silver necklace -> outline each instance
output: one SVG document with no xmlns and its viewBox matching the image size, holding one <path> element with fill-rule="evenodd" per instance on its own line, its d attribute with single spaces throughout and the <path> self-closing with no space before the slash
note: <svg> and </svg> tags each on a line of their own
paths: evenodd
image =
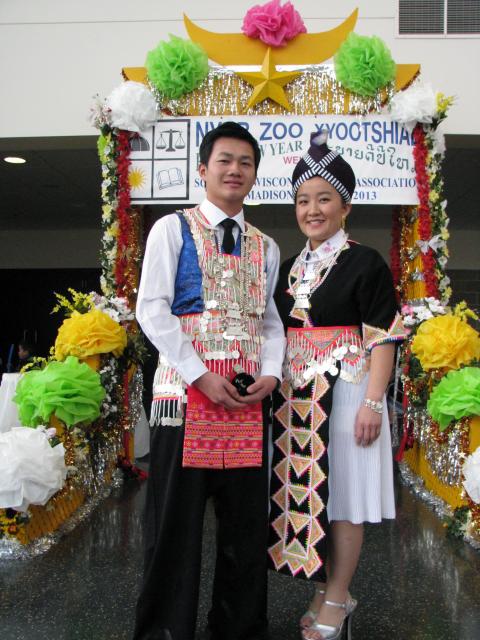
<svg viewBox="0 0 480 640">
<path fill-rule="evenodd" d="M 294 308 L 299 309 L 311 309 L 310 297 L 321 286 L 328 276 L 336 262 L 339 255 L 347 245 L 348 241 L 348 236 L 346 236 L 344 241 L 340 247 L 330 256 L 323 258 L 319 257 L 313 260 L 307 260 L 305 256 L 308 250 L 304 249 L 297 259 L 289 274 L 288 279 L 289 290 L 292 294 L 294 298 Z M 302 274 L 293 283 L 292 274 L 302 269 Z M 309 263 L 313 263 L 313 269 L 307 272 L 305 267 Z M 303 263 L 302 267 L 299 266 Z"/>
</svg>

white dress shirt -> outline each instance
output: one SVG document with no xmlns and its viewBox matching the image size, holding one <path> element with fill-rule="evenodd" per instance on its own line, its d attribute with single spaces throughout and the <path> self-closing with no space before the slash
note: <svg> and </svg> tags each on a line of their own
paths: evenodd
<svg viewBox="0 0 480 640">
<path fill-rule="evenodd" d="M 136 312 L 137 319 L 143 331 L 158 350 L 177 371 L 188 385 L 208 371 L 205 365 L 194 349 L 190 337 L 182 331 L 179 318 L 171 313 L 171 308 L 175 294 L 175 282 L 179 257 L 183 244 L 181 225 L 178 214 L 170 214 L 156 221 L 151 230 L 147 241 L 137 301 Z M 282 376 L 281 372 L 285 345 L 284 330 L 273 299 L 274 290 L 278 279 L 279 259 L 279 248 L 271 238 L 265 236 L 267 241 L 266 262 L 267 276 L 266 305 L 263 328 L 264 342 L 261 349 L 261 362 L 260 375 L 271 375 L 281 380 Z M 214 230 L 220 247 L 222 243 L 224 230 L 220 223 L 229 216 L 205 198 L 199 208 Z M 233 219 L 239 225 L 232 230 L 236 241 L 240 232 L 245 230 L 244 214 L 242 209 Z"/>
</svg>

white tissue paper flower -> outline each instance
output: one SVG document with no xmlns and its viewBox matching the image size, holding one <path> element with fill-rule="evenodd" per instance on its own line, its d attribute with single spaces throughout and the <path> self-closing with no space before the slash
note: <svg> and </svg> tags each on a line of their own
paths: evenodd
<svg viewBox="0 0 480 640">
<path fill-rule="evenodd" d="M 480 504 L 480 446 L 472 454 L 467 457 L 463 465 L 463 474 L 465 479 L 463 485 L 469 496 L 475 503 Z"/>
<path fill-rule="evenodd" d="M 156 102 L 154 96 L 144 84 L 131 81 L 126 81 L 114 89 L 106 99 L 106 105 L 110 112 L 109 114 L 111 126 L 130 131 L 136 132 L 140 132 L 154 125 L 157 120 L 158 115 Z"/>
<path fill-rule="evenodd" d="M 58 491 L 62 488 L 67 474 L 64 458 L 65 452 L 62 444 L 51 447 L 49 440 L 49 434 L 43 426 L 36 429 L 25 427 L 14 427 L 10 431 L 0 434 L 0 508 L 12 508 L 18 511 L 27 511 L 30 504 L 43 505 Z"/>
<path fill-rule="evenodd" d="M 437 128 L 432 134 L 433 142 L 433 150 L 435 154 L 439 154 L 442 156 L 444 155 L 446 150 L 445 137 L 441 129 Z"/>
<path fill-rule="evenodd" d="M 428 306 L 433 313 L 441 314 L 445 314 L 446 312 L 445 306 L 438 300 L 436 298 L 432 297 L 427 297 L 425 300 L 428 305 Z"/>
<path fill-rule="evenodd" d="M 395 94 L 390 103 L 389 108 L 390 114 L 393 120 L 403 124 L 411 132 L 417 122 L 430 123 L 437 112 L 436 92 L 432 88 L 430 84 L 414 84 L 409 88 Z"/>
</svg>

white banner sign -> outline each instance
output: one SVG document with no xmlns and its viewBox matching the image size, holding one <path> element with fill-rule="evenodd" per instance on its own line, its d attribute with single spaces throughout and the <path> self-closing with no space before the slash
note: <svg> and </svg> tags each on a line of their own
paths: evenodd
<svg viewBox="0 0 480 640">
<path fill-rule="evenodd" d="M 357 184 L 353 199 L 354 204 L 418 204 L 413 154 L 413 137 L 402 126 L 385 116 L 376 115 L 363 117 L 329 115 L 325 116 L 262 116 L 192 117 L 163 118 L 153 127 L 131 141 L 131 158 L 130 179 L 132 204 L 170 204 L 197 203 L 204 198 L 203 184 L 198 175 L 198 150 L 205 133 L 227 120 L 237 121 L 250 131 L 260 144 L 262 156 L 256 182 L 246 201 L 273 204 L 292 204 L 291 174 L 295 165 L 308 150 L 311 132 L 328 130 L 330 147 L 337 150 L 352 166 L 356 176 Z"/>
</svg>

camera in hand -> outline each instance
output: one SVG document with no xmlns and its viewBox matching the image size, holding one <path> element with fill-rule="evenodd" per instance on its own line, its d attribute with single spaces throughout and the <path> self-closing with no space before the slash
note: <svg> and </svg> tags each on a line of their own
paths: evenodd
<svg viewBox="0 0 480 640">
<path fill-rule="evenodd" d="M 248 387 L 256 381 L 252 376 L 248 374 L 243 372 L 238 374 L 233 378 L 231 382 L 235 387 L 238 391 L 239 395 L 244 396 L 248 395 L 247 390 Z"/>
</svg>

